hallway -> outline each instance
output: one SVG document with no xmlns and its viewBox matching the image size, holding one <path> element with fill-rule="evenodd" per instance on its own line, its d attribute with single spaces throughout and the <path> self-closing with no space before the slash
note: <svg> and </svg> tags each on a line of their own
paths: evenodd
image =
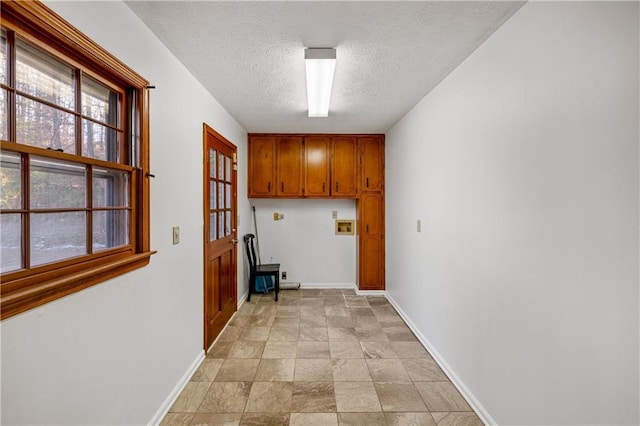
<svg viewBox="0 0 640 426">
<path fill-rule="evenodd" d="M 281 291 L 279 303 L 274 303 L 272 295 L 253 295 L 252 301 L 242 305 L 163 420 L 163 425 L 352 425 L 479 425 L 483 424 L 384 297 L 358 296 L 351 290 L 327 289 L 303 289 L 298 291 Z"/>
</svg>

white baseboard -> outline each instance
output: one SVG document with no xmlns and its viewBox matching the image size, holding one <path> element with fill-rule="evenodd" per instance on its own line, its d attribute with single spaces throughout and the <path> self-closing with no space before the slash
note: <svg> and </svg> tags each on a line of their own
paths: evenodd
<svg viewBox="0 0 640 426">
<path fill-rule="evenodd" d="M 453 370 L 426 338 L 393 298 L 387 292 L 386 297 L 418 339 L 420 342 L 431 355 L 434 360 L 448 377 L 453 384 L 472 408 L 478 415 L 485 425 L 495 425 L 497 424 L 482 405 L 475 397 Z"/>
<path fill-rule="evenodd" d="M 366 296 L 387 296 L 387 295 L 386 291 L 382 290 L 360 290 L 356 288 L 355 290 L 357 295 Z"/>
<path fill-rule="evenodd" d="M 148 425 L 159 425 L 184 388 L 205 358 L 205 354 L 204 350 L 201 350 L 196 358 L 178 382 L 157 411 L 149 422 Z"/>
<path fill-rule="evenodd" d="M 301 288 L 306 289 L 353 289 L 356 287 L 354 283 L 301 283 Z"/>
</svg>

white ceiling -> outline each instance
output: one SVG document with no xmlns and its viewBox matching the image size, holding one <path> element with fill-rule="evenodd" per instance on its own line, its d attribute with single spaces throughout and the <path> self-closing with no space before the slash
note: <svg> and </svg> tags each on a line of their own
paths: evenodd
<svg viewBox="0 0 640 426">
<path fill-rule="evenodd" d="M 488 2 L 428 1 L 373 1 L 236 2 L 198 1 L 128 1 L 128 5 L 223 106 L 248 132 L 383 133 L 391 127 L 516 11 L 524 3 L 505 1 Z M 307 118 L 304 58 L 304 47 L 337 47 L 337 62 L 329 118 Z"/>
</svg>

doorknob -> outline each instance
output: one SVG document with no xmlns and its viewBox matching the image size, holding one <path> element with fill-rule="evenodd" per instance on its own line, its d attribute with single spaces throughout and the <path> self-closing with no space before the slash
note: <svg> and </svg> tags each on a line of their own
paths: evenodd
<svg viewBox="0 0 640 426">
<path fill-rule="evenodd" d="M 236 244 L 238 243 L 238 239 L 232 239 L 231 242 L 232 244 Z"/>
</svg>

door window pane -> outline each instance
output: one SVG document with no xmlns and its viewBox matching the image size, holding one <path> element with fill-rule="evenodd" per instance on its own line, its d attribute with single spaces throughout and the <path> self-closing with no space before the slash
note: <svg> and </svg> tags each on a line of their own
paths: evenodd
<svg viewBox="0 0 640 426">
<path fill-rule="evenodd" d="M 65 152 L 75 154 L 75 119 L 73 115 L 57 109 L 21 96 L 16 96 L 16 142 L 43 148 L 61 149 Z"/>
<path fill-rule="evenodd" d="M 129 212 L 126 210 L 113 210 L 109 211 L 95 211 L 93 214 L 93 251 L 95 252 L 106 249 L 127 245 L 129 244 Z"/>
<path fill-rule="evenodd" d="M 31 236 L 30 240 L 31 266 L 39 265 L 86 254 L 86 212 L 71 212 L 69 213 L 60 213 L 30 214 L 30 223 Z"/>
<path fill-rule="evenodd" d="M 15 270 L 22 268 L 21 243 L 21 214 L 2 214 L 0 217 L 0 244 L 1 248 L 0 255 L 0 269 L 2 273 Z"/>
<path fill-rule="evenodd" d="M 0 191 L 0 208 L 5 209 L 18 209 L 22 208 L 21 166 L 20 159 L 20 155 L 7 152 L 0 153 L 0 178 L 2 183 Z"/>
<path fill-rule="evenodd" d="M 82 155 L 87 157 L 99 159 L 117 163 L 118 156 L 119 138 L 119 132 L 105 126 L 83 119 L 82 122 Z"/>
<path fill-rule="evenodd" d="M 72 68 L 22 41 L 18 40 L 16 44 L 16 86 L 17 90 L 48 101 L 67 109 L 75 109 L 75 74 Z"/>
<path fill-rule="evenodd" d="M 217 202 L 216 193 L 216 182 L 214 181 L 210 181 L 210 209 L 216 209 Z"/>
<path fill-rule="evenodd" d="M 0 82 L 7 84 L 7 42 L 6 33 L 4 30 L 0 30 Z"/>
<path fill-rule="evenodd" d="M 224 196 L 225 192 L 224 191 L 224 184 L 222 183 L 218 183 L 218 208 L 221 209 L 225 208 L 224 201 Z"/>
<path fill-rule="evenodd" d="M 118 126 L 118 114 L 119 94 L 101 83 L 87 76 L 83 75 L 81 80 L 82 92 L 82 114 L 117 128 Z"/>
<path fill-rule="evenodd" d="M 224 212 L 220 212 L 218 215 L 218 237 L 222 237 L 225 235 L 224 230 Z"/>
<path fill-rule="evenodd" d="M 92 187 L 93 207 L 129 207 L 129 176 L 127 172 L 97 167 L 93 169 L 93 183 Z"/>
<path fill-rule="evenodd" d="M 8 112 L 7 101 L 7 94 L 6 90 L 0 88 L 0 140 L 9 140 L 8 131 L 8 115 L 7 110 Z"/>
<path fill-rule="evenodd" d="M 210 230 L 210 241 L 215 241 L 217 238 L 217 213 L 213 212 L 215 213 L 210 213 L 210 224 L 209 222 Z"/>
<path fill-rule="evenodd" d="M 229 157 L 225 157 L 225 178 L 227 182 L 230 182 L 231 180 L 231 158 Z"/>
<path fill-rule="evenodd" d="M 224 156 L 222 153 L 218 153 L 218 162 L 217 167 L 218 165 L 217 171 L 218 169 L 217 177 L 220 181 L 224 179 Z"/>
<path fill-rule="evenodd" d="M 226 184 L 225 186 L 226 188 L 225 193 L 226 197 L 226 201 L 225 208 L 231 208 L 231 184 Z"/>
<path fill-rule="evenodd" d="M 231 233 L 231 211 L 226 211 L 225 214 L 225 236 L 229 236 Z"/>
<path fill-rule="evenodd" d="M 210 148 L 209 153 L 210 169 L 209 173 L 211 179 L 216 177 L 216 157 L 217 159 L 216 151 Z"/>
<path fill-rule="evenodd" d="M 30 209 L 57 208 L 84 208 L 86 204 L 86 190 L 85 167 L 60 161 L 35 157 L 32 157 L 30 164 Z"/>
</svg>

